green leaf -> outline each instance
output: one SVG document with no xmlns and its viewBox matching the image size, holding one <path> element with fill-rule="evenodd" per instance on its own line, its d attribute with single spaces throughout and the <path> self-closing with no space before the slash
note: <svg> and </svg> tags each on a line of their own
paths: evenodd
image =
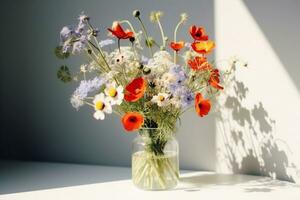
<svg viewBox="0 0 300 200">
<path fill-rule="evenodd" d="M 57 72 L 57 78 L 61 80 L 62 82 L 66 83 L 71 81 L 72 79 L 72 77 L 69 69 L 66 65 L 62 65 Z"/>
<path fill-rule="evenodd" d="M 61 46 L 57 46 L 54 51 L 55 54 L 57 58 L 61 59 L 65 59 L 69 57 L 70 55 L 70 53 L 69 52 L 65 52 L 65 54 L 62 50 L 63 47 Z"/>
</svg>

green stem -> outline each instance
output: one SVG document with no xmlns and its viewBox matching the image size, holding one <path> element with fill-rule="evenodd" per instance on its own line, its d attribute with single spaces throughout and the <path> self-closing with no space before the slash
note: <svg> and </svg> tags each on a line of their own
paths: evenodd
<svg viewBox="0 0 300 200">
<path fill-rule="evenodd" d="M 178 24 L 176 26 L 174 32 L 174 41 L 176 44 L 177 40 L 177 33 L 178 29 L 183 22 L 181 19 Z M 176 65 L 176 61 L 177 57 L 176 59 L 177 55 L 177 53 L 178 52 L 174 51 L 174 62 Z"/>
<path fill-rule="evenodd" d="M 121 53 L 120 43 L 120 39 L 119 38 L 117 43 L 118 45 L 119 53 Z"/>
<path fill-rule="evenodd" d="M 100 69 L 104 71 L 105 72 L 106 72 L 108 71 L 104 68 L 102 66 L 98 61 L 97 59 L 93 58 L 93 56 L 92 56 L 87 52 L 88 57 L 90 57 L 90 59 L 91 59 L 97 63 Z"/>
<path fill-rule="evenodd" d="M 170 162 L 169 158 L 167 158 L 166 163 L 169 168 L 170 170 L 171 168 L 172 175 L 174 175 L 176 179 L 179 179 L 179 175 L 176 169 L 175 170 Z"/>
<path fill-rule="evenodd" d="M 88 40 L 88 41 L 94 48 L 98 50 L 107 67 L 110 71 L 111 69 L 106 60 L 102 50 L 96 37 L 93 35 L 93 37 L 97 45 L 96 47 L 92 42 Z M 92 32 L 95 30 L 93 26 L 90 24 L 89 20 L 86 20 L 87 23 L 89 27 Z"/>
<path fill-rule="evenodd" d="M 162 188 L 163 190 L 166 186 L 165 183 L 160 172 L 159 171 L 159 167 L 158 160 L 156 161 L 155 159 L 151 159 L 151 165 L 154 170 L 154 172 L 156 175 L 158 179 L 158 181 Z"/>
<path fill-rule="evenodd" d="M 162 47 L 165 48 L 166 46 L 166 38 L 162 27 L 161 23 L 159 19 L 157 19 L 157 22 L 161 33 L 162 39 L 162 44 L 163 42 Z"/>
<path fill-rule="evenodd" d="M 142 171 L 141 174 L 136 174 L 138 175 L 138 179 L 136 181 L 138 185 L 141 181 L 142 179 L 143 181 L 144 175 L 149 167 L 148 161 L 147 161 L 144 166 Z"/>
<path fill-rule="evenodd" d="M 94 105 L 86 101 L 83 101 L 84 103 L 94 108 Z"/>
<path fill-rule="evenodd" d="M 97 56 L 94 51 L 93 52 L 94 46 L 90 44 L 92 43 L 88 43 L 89 48 L 90 48 L 93 55 L 97 58 Z"/>
<path fill-rule="evenodd" d="M 100 55 L 102 58 L 104 62 L 108 69 L 108 70 L 112 70 L 111 69 L 105 58 L 105 57 L 101 49 L 100 49 L 96 46 L 90 41 L 87 42 L 95 48 L 95 49 L 99 51 Z"/>
<path fill-rule="evenodd" d="M 118 112 L 114 110 L 112 110 L 113 112 L 114 113 L 120 117 L 122 117 L 122 115 Z"/>
<path fill-rule="evenodd" d="M 103 69 L 104 69 L 105 72 L 113 71 L 112 70 L 107 62 L 105 57 L 99 45 L 99 48 L 92 43 L 93 42 L 88 41 L 88 44 L 92 50 L 92 47 L 99 51 L 99 53 L 104 62 L 108 69 L 102 68 L 101 64 L 97 61 L 97 54 L 96 56 L 93 50 L 92 51 L 94 55 L 95 55 L 96 59 L 92 59 Z M 119 83 L 119 82 L 115 77 L 114 80 L 115 80 L 118 85 Z M 92 58 L 92 56 L 88 54 L 91 58 Z"/>
<path fill-rule="evenodd" d="M 130 27 L 130 28 L 134 34 L 135 38 L 135 40 L 136 40 L 139 45 L 140 43 L 141 45 L 140 40 L 137 36 L 137 34 L 133 26 L 130 22 L 131 21 L 125 20 L 123 20 L 119 22 L 120 24 L 125 23 L 127 23 Z M 132 50 L 133 48 L 135 58 L 138 60 L 138 58 L 135 46 L 133 42 L 132 43 Z"/>
<path fill-rule="evenodd" d="M 147 44 L 149 41 L 149 37 L 145 27 L 140 17 L 137 17 L 142 27 L 144 35 L 145 35 L 146 40 Z M 153 55 L 152 47 L 150 45 L 149 50 L 152 57 Z"/>
</svg>

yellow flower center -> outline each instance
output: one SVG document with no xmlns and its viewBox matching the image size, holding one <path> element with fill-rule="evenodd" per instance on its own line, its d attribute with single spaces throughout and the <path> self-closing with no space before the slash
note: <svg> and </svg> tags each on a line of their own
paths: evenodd
<svg viewBox="0 0 300 200">
<path fill-rule="evenodd" d="M 111 97 L 116 97 L 117 95 L 117 90 L 114 88 L 110 88 L 108 91 L 108 95 Z"/>
<path fill-rule="evenodd" d="M 105 106 L 105 105 L 102 101 L 98 101 L 97 103 L 96 101 L 95 108 L 98 110 L 103 110 Z"/>
<path fill-rule="evenodd" d="M 165 99 L 165 97 L 161 95 L 158 97 L 160 101 L 164 101 Z"/>
</svg>

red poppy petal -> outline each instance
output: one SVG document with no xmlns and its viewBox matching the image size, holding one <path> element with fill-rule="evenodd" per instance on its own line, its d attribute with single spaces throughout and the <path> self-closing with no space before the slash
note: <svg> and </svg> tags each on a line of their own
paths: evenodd
<svg viewBox="0 0 300 200">
<path fill-rule="evenodd" d="M 125 87 L 125 93 L 124 97 L 126 101 L 130 102 L 134 102 L 138 100 L 143 97 L 144 94 L 146 89 L 146 83 L 145 79 L 140 77 L 133 80 Z"/>
<path fill-rule="evenodd" d="M 134 131 L 140 128 L 144 122 L 144 117 L 140 113 L 134 112 L 128 112 L 130 113 L 126 113 L 122 118 L 122 123 L 125 130 L 130 131 Z"/>
<path fill-rule="evenodd" d="M 203 117 L 203 116 L 208 114 L 211 108 L 211 105 L 210 100 L 206 99 L 208 100 L 205 100 L 201 101 L 200 106 L 200 116 Z"/>
</svg>

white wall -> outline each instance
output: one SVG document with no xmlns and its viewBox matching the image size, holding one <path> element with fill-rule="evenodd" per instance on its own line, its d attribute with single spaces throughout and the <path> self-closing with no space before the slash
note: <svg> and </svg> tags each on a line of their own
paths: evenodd
<svg viewBox="0 0 300 200">
<path fill-rule="evenodd" d="M 228 96 L 222 95 L 220 104 L 222 113 L 217 121 L 217 170 L 223 172 L 246 173 L 269 175 L 281 179 L 293 181 L 299 181 L 300 175 L 299 169 L 300 163 L 300 135 L 299 131 L 300 113 L 300 82 L 299 78 L 300 72 L 300 62 L 299 58 L 300 48 L 300 28 L 297 22 L 300 17 L 300 2 L 291 0 L 285 1 L 269 1 L 215 0 L 215 6 L 216 56 L 217 60 L 227 58 L 232 55 L 238 55 L 249 63 L 247 69 L 237 68 L 236 81 L 226 91 Z"/>
</svg>

